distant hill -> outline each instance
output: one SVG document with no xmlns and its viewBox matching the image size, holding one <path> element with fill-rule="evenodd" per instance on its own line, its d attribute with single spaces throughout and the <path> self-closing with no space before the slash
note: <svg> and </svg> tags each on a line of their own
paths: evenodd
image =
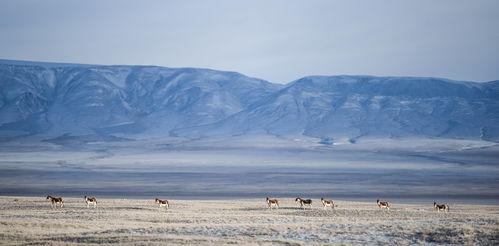
<svg viewBox="0 0 499 246">
<path fill-rule="evenodd" d="M 285 85 L 274 84 L 260 79 L 251 78 L 238 73 L 192 68 L 168 68 L 152 66 L 111 66 L 47 63 L 0 60 L 0 140 L 5 141 L 31 136 L 60 139 L 65 136 L 93 136 L 104 141 L 113 141 L 124 138 L 157 138 L 163 136 L 171 136 L 191 138 L 260 134 L 267 134 L 285 137 L 304 135 L 323 139 L 324 144 L 333 142 L 337 139 L 347 139 L 352 142 L 363 137 L 418 137 L 499 140 L 499 81 L 483 83 L 462 82 L 436 78 L 349 76 L 312 76 L 303 78 Z"/>
</svg>

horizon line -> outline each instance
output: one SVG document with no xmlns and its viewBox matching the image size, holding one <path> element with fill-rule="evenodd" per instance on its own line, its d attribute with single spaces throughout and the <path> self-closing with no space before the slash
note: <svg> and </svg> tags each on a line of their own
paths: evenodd
<svg viewBox="0 0 499 246">
<path fill-rule="evenodd" d="M 87 63 L 65 62 L 42 61 L 26 60 L 18 60 L 6 59 L 0 58 L 0 65 L 25 65 L 40 66 L 47 65 L 46 67 L 50 68 L 59 67 L 78 67 L 76 66 L 87 67 L 99 66 L 104 67 L 117 67 L 121 66 L 138 67 L 155 67 L 171 69 L 188 69 L 207 70 L 231 73 L 236 73 L 251 78 L 262 80 L 272 84 L 289 85 L 294 82 L 305 78 L 314 77 L 361 77 L 384 78 L 414 78 L 437 79 L 446 80 L 455 82 L 474 83 L 480 84 L 499 81 L 499 79 L 487 81 L 472 81 L 451 79 L 442 77 L 430 76 L 422 76 L 404 75 L 400 76 L 384 75 L 351 74 L 322 75 L 314 74 L 316 75 L 309 75 L 284 83 L 279 83 L 256 77 L 247 75 L 243 73 L 237 71 L 223 70 L 211 68 L 197 67 L 174 67 L 157 65 L 147 64 L 97 64 Z"/>
</svg>

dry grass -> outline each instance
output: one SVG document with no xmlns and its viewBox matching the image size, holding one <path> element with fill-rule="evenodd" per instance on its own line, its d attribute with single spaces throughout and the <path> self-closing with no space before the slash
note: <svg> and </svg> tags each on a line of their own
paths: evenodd
<svg viewBox="0 0 499 246">
<path fill-rule="evenodd" d="M 194 244 L 213 245 L 240 244 L 255 245 L 354 244 L 388 244 L 393 245 L 430 244 L 499 245 L 499 206 L 471 205 L 459 205 L 451 204 L 451 211 L 447 213 L 434 211 L 431 205 L 416 205 L 394 204 L 390 211 L 382 211 L 373 203 L 338 201 L 339 206 L 334 211 L 321 209 L 318 199 L 312 209 L 299 209 L 297 204 L 291 198 L 279 199 L 282 209 L 269 211 L 263 199 L 237 200 L 206 200 L 200 201 L 174 200 L 169 210 L 159 209 L 152 200 L 99 199 L 99 207 L 95 209 L 87 209 L 83 199 L 68 198 L 63 209 L 51 209 L 50 204 L 42 198 L 27 198 L 0 197 L 0 244 L 17 245 L 76 245 L 109 244 L 132 245 L 173 245 Z"/>
</svg>

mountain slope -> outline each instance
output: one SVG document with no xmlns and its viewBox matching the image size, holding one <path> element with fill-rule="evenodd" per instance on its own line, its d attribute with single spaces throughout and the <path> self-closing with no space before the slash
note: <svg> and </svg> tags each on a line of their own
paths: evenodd
<svg viewBox="0 0 499 246">
<path fill-rule="evenodd" d="M 276 135 L 304 135 L 328 139 L 346 138 L 352 141 L 361 136 L 382 137 L 436 137 L 497 139 L 499 131 L 499 94 L 496 89 L 499 82 L 480 83 L 460 82 L 442 79 L 429 78 L 382 77 L 360 76 L 311 76 L 293 82 L 283 89 L 266 98 L 258 105 L 240 112 L 221 122 L 210 125 L 173 131 L 180 136 L 193 136 L 202 134 L 208 137 L 212 131 L 218 134 L 238 135 L 250 132 L 263 132 Z"/>
<path fill-rule="evenodd" d="M 131 138 L 160 138 L 170 136 L 192 138 L 254 134 L 268 134 L 289 137 L 304 135 L 323 139 L 324 143 L 345 139 L 353 142 L 360 137 L 433 137 L 499 140 L 499 81 L 484 83 L 463 82 L 434 78 L 351 76 L 310 76 L 295 81 L 285 86 L 273 84 L 263 80 L 252 78 L 233 72 L 225 72 L 206 69 L 182 68 L 175 69 L 151 66 L 109 66 L 26 62 L 1 60 L 0 65 L 0 137 L 3 141 L 33 135 L 49 138 L 65 136 L 101 136 L 100 140 L 112 139 L 116 136 Z"/>
<path fill-rule="evenodd" d="M 74 135 L 119 133 L 127 134 L 146 132 L 163 135 L 168 135 L 169 130 L 176 128 L 216 122 L 242 110 L 259 98 L 278 90 L 280 86 L 232 72 L 225 72 L 203 69 L 175 69 L 156 67 L 132 66 L 59 66 L 18 65 L 0 64 L 0 80 L 1 84 L 0 103 L 0 135 L 5 139 L 26 135 L 39 134 L 50 136 L 57 136 L 66 133 Z"/>
</svg>

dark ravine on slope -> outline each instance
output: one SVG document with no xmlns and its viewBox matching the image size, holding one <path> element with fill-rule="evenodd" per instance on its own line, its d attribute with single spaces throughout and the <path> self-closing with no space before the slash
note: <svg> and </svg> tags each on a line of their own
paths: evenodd
<svg viewBox="0 0 499 246">
<path fill-rule="evenodd" d="M 0 141 L 9 141 L 29 136 L 59 140 L 78 136 L 103 141 L 119 141 L 140 135 L 142 139 L 175 136 L 194 139 L 206 137 L 260 134 L 287 136 L 305 135 L 321 138 L 327 143 L 339 138 L 349 139 L 353 142 L 360 137 L 418 137 L 499 140 L 499 81 L 482 83 L 462 82 L 436 78 L 352 76 L 312 76 L 303 78 L 285 85 L 273 84 L 264 80 L 248 77 L 238 73 L 192 68 L 168 68 L 152 66 L 109 66 L 42 63 L 0 60 Z"/>
</svg>

